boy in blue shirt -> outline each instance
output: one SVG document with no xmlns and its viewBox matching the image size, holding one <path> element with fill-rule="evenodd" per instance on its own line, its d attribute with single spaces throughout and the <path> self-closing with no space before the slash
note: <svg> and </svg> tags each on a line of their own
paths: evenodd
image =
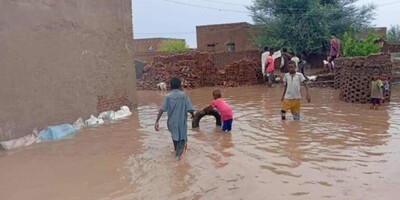
<svg viewBox="0 0 400 200">
<path fill-rule="evenodd" d="M 175 153 L 175 158 L 181 159 L 184 155 L 186 151 L 187 145 L 187 113 L 189 112 L 193 119 L 194 115 L 194 109 L 192 104 L 189 98 L 181 89 L 181 80 L 175 77 L 171 79 L 171 87 L 172 91 L 165 96 L 160 110 L 159 111 L 155 125 L 155 130 L 159 132 L 159 121 L 163 113 L 163 112 L 167 112 L 168 116 L 167 126 L 171 134 L 174 145 Z"/>
</svg>

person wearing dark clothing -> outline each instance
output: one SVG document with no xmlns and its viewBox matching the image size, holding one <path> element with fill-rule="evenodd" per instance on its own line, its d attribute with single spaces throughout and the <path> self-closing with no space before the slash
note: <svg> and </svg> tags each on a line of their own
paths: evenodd
<svg viewBox="0 0 400 200">
<path fill-rule="evenodd" d="M 282 51 L 281 66 L 281 73 L 287 73 L 288 71 L 287 66 L 289 62 L 290 62 L 292 57 L 290 53 L 288 52 L 287 48 L 283 48 Z"/>
</svg>

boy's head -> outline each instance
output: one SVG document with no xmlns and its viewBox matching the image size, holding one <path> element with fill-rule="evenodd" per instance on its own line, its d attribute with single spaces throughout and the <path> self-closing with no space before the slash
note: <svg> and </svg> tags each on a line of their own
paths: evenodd
<svg viewBox="0 0 400 200">
<path fill-rule="evenodd" d="M 296 72 L 296 68 L 295 63 L 294 61 L 289 61 L 287 67 L 287 68 L 290 74 L 291 73 L 292 74 Z"/>
<path fill-rule="evenodd" d="M 382 80 L 387 80 L 388 79 L 388 75 L 386 74 L 382 74 L 381 77 Z"/>
<path fill-rule="evenodd" d="M 286 48 L 282 48 L 283 53 L 284 52 L 288 52 L 288 49 Z"/>
<path fill-rule="evenodd" d="M 171 89 L 180 89 L 181 87 L 181 80 L 179 78 L 175 77 L 173 77 L 170 82 L 171 85 Z"/>
<path fill-rule="evenodd" d="M 336 34 L 335 33 L 331 33 L 331 38 L 334 39 L 336 38 Z"/>
<path fill-rule="evenodd" d="M 269 51 L 269 47 L 267 46 L 266 46 L 263 48 L 264 52 L 265 52 Z"/>
<path fill-rule="evenodd" d="M 372 76 L 373 80 L 378 80 L 379 76 L 379 72 L 374 72 Z"/>
<path fill-rule="evenodd" d="M 274 53 L 274 49 L 272 48 L 271 48 L 269 50 L 271 57 Z"/>
<path fill-rule="evenodd" d="M 216 99 L 223 97 L 222 96 L 221 92 L 218 88 L 217 90 L 214 90 L 213 93 L 213 98 Z"/>
</svg>

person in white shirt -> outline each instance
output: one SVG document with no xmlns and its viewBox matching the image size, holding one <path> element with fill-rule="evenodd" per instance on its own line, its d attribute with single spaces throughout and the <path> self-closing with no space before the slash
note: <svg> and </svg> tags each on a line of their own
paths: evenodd
<svg viewBox="0 0 400 200">
<path fill-rule="evenodd" d="M 310 103 L 311 99 L 309 94 L 309 90 L 307 85 L 306 78 L 300 73 L 295 71 L 295 63 L 292 61 L 290 61 L 287 66 L 287 68 L 289 72 L 284 75 L 283 80 L 285 87 L 282 97 L 281 102 L 282 100 L 282 107 L 281 114 L 282 120 L 286 120 L 286 111 L 289 110 L 291 111 L 294 120 L 300 120 L 300 107 L 301 95 L 300 88 L 301 84 L 304 84 L 306 91 L 307 96 L 306 97 L 308 103 Z"/>
<path fill-rule="evenodd" d="M 266 76 L 266 67 L 265 69 L 266 65 L 267 59 L 270 54 L 269 49 L 266 45 L 264 48 L 264 51 L 261 56 L 261 62 L 262 72 L 264 80 L 265 82 L 266 78 L 265 78 Z"/>
<path fill-rule="evenodd" d="M 298 56 L 296 54 L 292 53 L 293 58 L 292 56 L 291 61 L 295 62 L 296 70 L 296 72 L 299 72 L 299 64 L 300 60 Z"/>
</svg>

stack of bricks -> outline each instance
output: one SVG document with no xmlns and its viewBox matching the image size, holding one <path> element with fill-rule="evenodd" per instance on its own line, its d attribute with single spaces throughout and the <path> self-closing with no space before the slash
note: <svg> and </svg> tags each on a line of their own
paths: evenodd
<svg viewBox="0 0 400 200">
<path fill-rule="evenodd" d="M 235 51 L 231 52 L 211 53 L 211 59 L 217 69 L 223 69 L 227 67 L 225 66 L 231 65 L 233 62 L 241 60 L 248 60 L 261 63 L 260 62 L 260 56 L 263 53 L 257 50 L 250 50 L 248 51 L 241 51 L 239 52 Z"/>
<path fill-rule="evenodd" d="M 365 96 L 370 90 L 369 86 L 374 72 L 378 72 L 380 74 L 386 74 L 391 78 L 392 70 L 392 65 L 391 58 L 390 54 L 376 54 L 372 55 L 363 57 L 355 57 L 341 58 L 337 59 L 335 64 L 336 68 L 335 73 L 335 86 L 340 88 L 340 99 L 343 101 L 357 103 L 367 103 L 369 98 Z M 386 93 L 385 99 L 390 101 L 391 91 Z"/>
<path fill-rule="evenodd" d="M 160 56 L 155 58 L 153 63 L 149 65 L 145 66 L 144 71 L 143 77 L 138 82 L 138 88 L 144 90 L 157 90 L 157 84 L 161 82 L 165 82 L 169 87 L 169 80 L 174 76 L 181 78 L 182 82 L 182 86 L 185 88 L 194 88 L 206 86 L 213 86 L 216 74 L 216 70 L 210 58 L 208 53 L 204 53 L 194 52 L 195 53 L 175 54 L 167 56 Z"/>
<path fill-rule="evenodd" d="M 226 66 L 224 70 L 219 70 L 217 76 L 216 84 L 220 85 L 233 87 L 236 86 L 250 85 L 261 84 L 263 81 L 263 79 L 260 67 L 258 63 L 260 61 L 243 59 L 243 60 L 238 61 Z"/>
</svg>

